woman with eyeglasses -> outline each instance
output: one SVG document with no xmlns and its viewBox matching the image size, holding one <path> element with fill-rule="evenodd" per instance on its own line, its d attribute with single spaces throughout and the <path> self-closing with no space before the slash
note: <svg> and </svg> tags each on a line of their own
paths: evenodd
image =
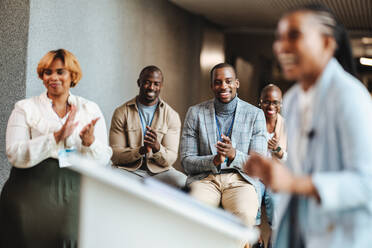
<svg viewBox="0 0 372 248">
<path fill-rule="evenodd" d="M 269 84 L 262 89 L 260 97 L 260 101 L 259 105 L 263 111 L 265 115 L 267 131 L 269 139 L 268 142 L 268 156 L 285 161 L 287 157 L 287 151 L 286 153 L 287 143 L 287 138 L 284 119 L 280 114 L 282 102 L 282 93 L 279 87 L 273 84 Z"/>
<path fill-rule="evenodd" d="M 267 156 L 271 158 L 283 161 L 286 161 L 287 157 L 287 138 L 284 118 L 280 114 L 282 102 L 282 93 L 279 87 L 273 84 L 269 84 L 262 89 L 260 96 L 259 105 L 265 114 L 268 142 L 268 152 Z M 272 228 L 274 219 L 274 200 L 272 192 L 261 183 L 261 199 L 265 207 L 265 211 L 268 223 Z M 260 226 L 261 232 L 264 232 L 265 227 L 262 223 L 262 210 L 260 207 L 257 217 L 256 224 Z M 259 248 L 264 247 L 264 237 L 261 235 L 259 242 L 252 248 Z M 268 241 L 268 247 L 271 247 L 270 238 Z"/>
<path fill-rule="evenodd" d="M 72 248 L 78 246 L 78 232 L 79 210 L 80 177 L 77 172 L 64 167 L 61 152 L 75 153 L 91 163 L 93 170 L 95 165 L 106 165 L 110 160 L 112 153 L 111 149 L 108 145 L 105 121 L 98 105 L 81 97 L 71 94 L 70 89 L 77 85 L 82 76 L 80 65 L 76 57 L 70 51 L 59 49 L 47 53 L 40 61 L 37 68 L 37 72 L 46 89 L 41 95 L 22 100 L 16 103 L 8 122 L 6 134 L 6 153 L 9 161 L 12 165 L 10 176 L 2 191 L 0 201 L 0 247 L 7 247 L 18 248 L 29 247 L 48 248 L 53 247 L 57 248 L 67 247 Z"/>
</svg>

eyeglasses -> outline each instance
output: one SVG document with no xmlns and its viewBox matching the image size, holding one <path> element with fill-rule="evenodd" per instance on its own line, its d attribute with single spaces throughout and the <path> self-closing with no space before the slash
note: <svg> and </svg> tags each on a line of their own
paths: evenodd
<svg viewBox="0 0 372 248">
<path fill-rule="evenodd" d="M 271 101 L 267 100 L 263 101 L 261 99 L 260 103 L 261 101 L 261 105 L 266 107 L 267 106 L 271 105 L 271 104 L 275 107 L 276 107 L 280 106 L 282 102 L 280 101 Z"/>
</svg>

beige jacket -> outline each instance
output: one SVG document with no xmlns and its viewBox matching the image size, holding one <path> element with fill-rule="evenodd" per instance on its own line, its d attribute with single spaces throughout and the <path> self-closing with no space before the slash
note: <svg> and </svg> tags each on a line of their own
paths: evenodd
<svg viewBox="0 0 372 248">
<path fill-rule="evenodd" d="M 136 97 L 116 109 L 112 118 L 109 139 L 109 143 L 113 150 L 112 162 L 116 166 L 122 167 L 130 171 L 134 171 L 141 167 L 145 158 L 138 152 L 143 143 L 144 136 L 142 131 L 140 119 L 136 102 Z M 180 118 L 177 112 L 161 99 L 159 105 L 155 113 L 151 126 L 156 133 L 160 144 L 160 151 L 156 153 L 149 152 L 146 157 L 148 169 L 153 173 L 159 173 L 168 170 L 176 160 L 178 152 L 181 124 Z"/>
</svg>

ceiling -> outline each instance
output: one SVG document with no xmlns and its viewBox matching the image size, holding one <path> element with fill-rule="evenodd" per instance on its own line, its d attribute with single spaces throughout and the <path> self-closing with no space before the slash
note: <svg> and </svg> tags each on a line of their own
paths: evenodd
<svg viewBox="0 0 372 248">
<path fill-rule="evenodd" d="M 324 0 L 320 1 L 308 0 L 169 0 L 180 7 L 185 9 L 193 13 L 204 16 L 208 20 L 225 28 L 226 31 L 233 30 L 274 30 L 279 17 L 286 11 L 292 8 L 311 3 L 321 2 L 332 9 L 337 17 L 347 28 L 350 32 L 363 34 L 372 33 L 372 0 Z"/>
</svg>

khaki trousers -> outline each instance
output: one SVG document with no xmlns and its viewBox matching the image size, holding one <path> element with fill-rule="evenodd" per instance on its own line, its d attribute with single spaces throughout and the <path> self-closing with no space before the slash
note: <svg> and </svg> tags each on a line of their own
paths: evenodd
<svg viewBox="0 0 372 248">
<path fill-rule="evenodd" d="M 223 208 L 237 216 L 248 226 L 254 226 L 256 222 L 256 218 L 258 210 L 258 196 L 254 186 L 243 179 L 239 173 L 228 173 L 224 174 L 220 174 L 214 175 L 212 174 L 202 180 L 196 181 L 190 184 L 191 191 L 190 195 L 200 201 L 217 208 L 221 203 Z"/>
</svg>

